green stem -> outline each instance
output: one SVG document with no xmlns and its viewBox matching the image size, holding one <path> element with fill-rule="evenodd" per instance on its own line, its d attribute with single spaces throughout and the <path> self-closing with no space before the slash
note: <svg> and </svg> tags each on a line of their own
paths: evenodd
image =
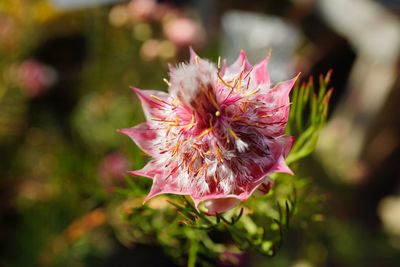
<svg viewBox="0 0 400 267">
<path fill-rule="evenodd" d="M 188 267 L 195 267 L 197 258 L 197 254 L 199 246 L 198 240 L 194 237 L 193 236 L 190 240 L 189 254 L 188 257 Z"/>
</svg>

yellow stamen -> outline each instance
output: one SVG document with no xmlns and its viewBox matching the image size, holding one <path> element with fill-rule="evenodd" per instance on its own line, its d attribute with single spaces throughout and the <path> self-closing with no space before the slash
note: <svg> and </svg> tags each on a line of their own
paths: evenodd
<svg viewBox="0 0 400 267">
<path fill-rule="evenodd" d="M 188 129 L 192 129 L 194 127 L 195 121 L 195 117 L 193 112 L 192 114 L 191 123 L 189 124 Z"/>
<path fill-rule="evenodd" d="M 150 95 L 151 98 L 167 105 L 171 106 L 171 104 L 160 98 L 154 95 Z"/>
<path fill-rule="evenodd" d="M 230 86 L 234 88 L 235 92 L 239 91 L 238 90 L 237 86 L 238 82 L 238 79 L 236 78 L 232 80 L 232 82 L 233 86 Z"/>
<path fill-rule="evenodd" d="M 227 130 L 229 134 L 233 137 L 235 138 L 233 139 L 237 139 L 235 140 L 239 139 L 239 138 L 233 130 L 229 127 L 228 126 Z"/>
<path fill-rule="evenodd" d="M 168 123 L 174 123 L 175 121 L 165 119 L 157 118 L 151 118 L 151 120 L 159 122 Z"/>
<path fill-rule="evenodd" d="M 202 138 L 203 137 L 212 131 L 212 130 L 213 129 L 209 128 L 205 130 L 198 136 L 198 138 Z"/>
<path fill-rule="evenodd" d="M 216 117 L 219 117 L 220 115 L 220 111 L 216 111 L 215 114 Z"/>
<path fill-rule="evenodd" d="M 208 92 L 209 99 L 210 97 L 211 103 L 212 103 L 214 107 L 218 109 L 218 106 L 216 101 L 214 97 L 212 92 L 211 91 L 210 89 Z"/>
<path fill-rule="evenodd" d="M 172 103 L 175 107 L 179 105 L 180 103 L 179 99 L 178 98 L 174 98 L 172 101 Z"/>
<path fill-rule="evenodd" d="M 236 117 L 236 116 L 232 118 L 232 121 L 244 121 L 248 119 L 244 117 Z"/>
<path fill-rule="evenodd" d="M 178 151 L 180 147 L 180 143 L 178 141 L 174 149 L 173 150 L 172 155 L 174 156 Z"/>
<path fill-rule="evenodd" d="M 154 95 L 150 95 L 150 97 L 158 101 L 162 102 L 164 101 L 160 98 Z"/>
<path fill-rule="evenodd" d="M 171 86 L 171 83 L 165 78 L 163 78 L 163 81 L 169 86 Z"/>
<path fill-rule="evenodd" d="M 242 90 L 241 81 L 242 83 L 242 74 L 244 73 L 240 73 L 238 84 L 237 88 L 239 92 L 240 91 Z"/>
<path fill-rule="evenodd" d="M 181 145 L 186 145 L 190 140 L 191 139 L 187 139 L 181 143 L 183 144 Z"/>
<path fill-rule="evenodd" d="M 199 148 L 197 144 L 193 144 L 193 146 L 199 153 L 202 158 L 204 158 L 204 154 L 202 150 Z"/>
<path fill-rule="evenodd" d="M 221 163 L 223 162 L 223 159 L 221 151 L 218 145 L 219 144 L 216 144 L 215 149 L 216 154 L 218 158 Z"/>
<path fill-rule="evenodd" d="M 230 88 L 232 88 L 232 86 L 225 81 L 221 76 L 219 72 L 218 71 L 217 75 L 220 81 L 226 86 Z"/>
<path fill-rule="evenodd" d="M 257 122 L 247 122 L 248 125 L 253 126 L 259 127 L 261 125 Z"/>
<path fill-rule="evenodd" d="M 189 172 L 190 171 L 192 171 L 192 166 L 194 162 L 197 158 L 197 154 L 195 153 L 191 159 L 188 165 Z"/>
<path fill-rule="evenodd" d="M 258 89 L 260 88 L 256 89 L 247 93 L 243 94 L 242 97 L 247 97 L 257 93 L 260 89 Z"/>
<path fill-rule="evenodd" d="M 274 116 L 271 114 L 268 114 L 260 116 L 262 118 L 266 118 Z"/>
<path fill-rule="evenodd" d="M 248 106 L 248 102 L 243 102 L 241 108 L 242 108 L 242 112 L 245 112 L 246 111 Z"/>
</svg>

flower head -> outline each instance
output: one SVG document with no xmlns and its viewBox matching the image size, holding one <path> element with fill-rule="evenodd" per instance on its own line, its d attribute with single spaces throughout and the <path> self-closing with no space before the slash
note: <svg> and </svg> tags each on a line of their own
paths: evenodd
<svg viewBox="0 0 400 267">
<path fill-rule="evenodd" d="M 285 135 L 284 130 L 288 119 L 289 105 L 289 93 L 295 82 L 297 77 L 272 86 L 267 69 L 268 57 L 254 67 L 249 63 L 244 52 L 240 53 L 239 57 L 229 68 L 225 64 L 220 68 L 209 62 L 200 58 L 191 49 L 191 60 L 170 69 L 169 92 L 133 89 L 140 98 L 147 121 L 132 128 L 119 130 L 132 138 L 141 149 L 153 158 L 143 169 L 129 172 L 133 175 L 144 176 L 153 179 L 153 184 L 146 200 L 160 194 L 171 193 L 191 196 L 196 206 L 203 202 L 210 215 L 226 211 L 248 198 L 257 188 L 266 193 L 272 185 L 267 176 L 274 172 L 292 173 L 284 161 L 291 147 L 293 141 L 292 137 Z"/>
</svg>

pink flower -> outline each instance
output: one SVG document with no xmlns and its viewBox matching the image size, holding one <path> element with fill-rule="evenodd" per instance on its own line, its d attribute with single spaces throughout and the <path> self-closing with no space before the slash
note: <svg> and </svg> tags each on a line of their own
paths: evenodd
<svg viewBox="0 0 400 267">
<path fill-rule="evenodd" d="M 220 255 L 220 258 L 218 262 L 218 266 L 223 267 L 234 267 L 246 266 L 246 264 L 248 260 L 248 254 L 245 252 L 235 252 L 227 250 Z"/>
<path fill-rule="evenodd" d="M 113 191 L 114 186 L 122 182 L 126 168 L 128 168 L 128 162 L 126 158 L 122 153 L 118 152 L 112 152 L 104 157 L 100 162 L 98 167 L 98 171 L 100 180 L 105 187 L 107 191 Z"/>
<path fill-rule="evenodd" d="M 56 82 L 57 78 L 57 74 L 54 69 L 34 59 L 27 59 L 19 65 L 17 74 L 23 88 L 25 92 L 28 97 L 34 97 L 38 96 L 44 92 L 47 88 L 51 86 Z"/>
<path fill-rule="evenodd" d="M 128 4 L 128 8 L 133 18 L 139 21 L 148 21 L 152 16 L 156 10 L 157 8 L 157 4 L 155 0 L 133 0 Z"/>
<path fill-rule="evenodd" d="M 172 194 L 189 195 L 197 207 L 202 201 L 209 214 L 221 213 L 228 210 L 245 200 L 259 187 L 266 193 L 272 185 L 267 176 L 275 172 L 293 174 L 284 161 L 292 146 L 293 138 L 284 134 L 284 130 L 288 119 L 289 105 L 289 93 L 298 77 L 271 86 L 269 75 L 267 71 L 268 57 L 253 67 L 248 61 L 243 50 L 235 63 L 228 67 L 224 65 L 219 69 L 214 65 L 200 58 L 191 49 L 191 58 L 189 63 L 183 63 L 170 70 L 169 92 L 133 89 L 140 98 L 147 121 L 132 128 L 119 130 L 131 138 L 141 149 L 153 158 L 142 170 L 130 171 L 132 175 L 144 176 L 153 179 L 153 185 L 145 201 L 155 196 L 168 193 Z"/>
<path fill-rule="evenodd" d="M 175 44 L 179 46 L 186 46 L 198 44 L 204 42 L 204 30 L 200 24 L 195 21 L 188 18 L 175 18 L 167 22 L 164 26 L 164 32 L 167 38 Z"/>
</svg>

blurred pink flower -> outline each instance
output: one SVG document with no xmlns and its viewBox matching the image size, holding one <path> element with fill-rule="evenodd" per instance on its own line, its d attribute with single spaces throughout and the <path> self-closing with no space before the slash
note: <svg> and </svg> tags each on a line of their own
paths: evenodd
<svg viewBox="0 0 400 267">
<path fill-rule="evenodd" d="M 157 4 L 156 0 L 132 0 L 128 5 L 128 9 L 133 18 L 138 21 L 146 21 L 150 20 L 157 10 Z"/>
<path fill-rule="evenodd" d="M 142 170 L 130 171 L 132 175 L 144 176 L 153 179 L 153 185 L 145 201 L 157 195 L 166 193 L 188 195 L 192 198 L 196 206 L 203 202 L 209 214 L 221 213 L 230 209 L 248 198 L 260 185 L 265 193 L 269 190 L 271 183 L 267 176 L 274 172 L 293 174 L 284 161 L 292 146 L 293 138 L 285 135 L 284 131 L 288 119 L 289 105 L 289 94 L 297 78 L 279 83 L 272 87 L 267 69 L 268 58 L 253 67 L 247 60 L 243 50 L 235 63 L 228 67 L 224 65 L 219 69 L 208 61 L 201 59 L 191 49 L 191 58 L 189 63 L 183 63 L 170 70 L 169 93 L 158 91 L 133 89 L 140 98 L 147 121 L 132 128 L 119 130 L 132 138 L 141 149 L 153 158 Z"/>
<path fill-rule="evenodd" d="M 248 261 L 248 254 L 245 252 L 234 252 L 227 250 L 220 255 L 220 258 L 218 262 L 218 266 L 223 267 L 236 267 L 245 266 L 247 261 Z"/>
<path fill-rule="evenodd" d="M 128 167 L 128 162 L 125 156 L 119 152 L 114 152 L 105 156 L 100 162 L 98 168 L 98 172 L 102 183 L 108 191 L 112 191 L 114 186 L 121 182 L 123 178 Z"/>
<path fill-rule="evenodd" d="M 56 73 L 54 69 L 34 59 L 27 59 L 18 66 L 17 74 L 20 82 L 25 92 L 28 97 L 35 97 L 43 93 L 49 86 L 53 85 L 57 77 Z"/>
<path fill-rule="evenodd" d="M 188 18 L 174 18 L 167 22 L 164 26 L 164 33 L 167 38 L 175 44 L 179 46 L 184 46 L 195 45 L 203 42 L 205 33 L 201 25 L 195 21 Z"/>
</svg>

